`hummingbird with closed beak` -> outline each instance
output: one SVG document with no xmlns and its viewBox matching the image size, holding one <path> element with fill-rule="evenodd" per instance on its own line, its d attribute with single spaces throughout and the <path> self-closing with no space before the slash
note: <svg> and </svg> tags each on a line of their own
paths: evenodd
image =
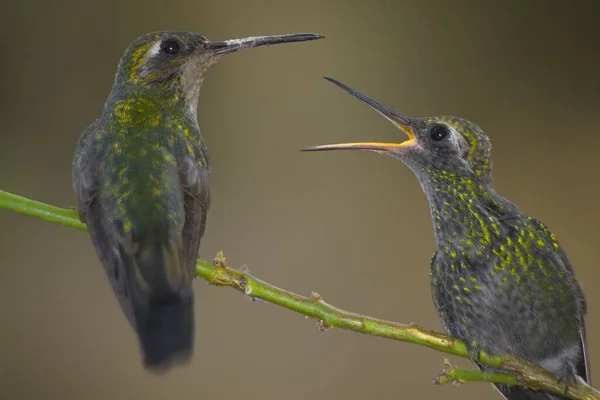
<svg viewBox="0 0 600 400">
<path fill-rule="evenodd" d="M 434 303 L 446 331 L 464 342 L 472 359 L 479 368 L 488 368 L 477 362 L 479 351 L 500 355 L 513 355 L 530 361 L 554 373 L 567 385 L 578 377 L 589 383 L 589 371 L 586 353 L 585 325 L 586 301 L 568 258 L 554 235 L 545 224 L 526 214 L 494 190 L 492 176 L 491 143 L 479 126 L 462 118 L 447 116 L 411 118 L 399 114 L 334 79 L 325 78 L 373 108 L 408 136 L 408 140 L 400 143 L 364 142 L 307 147 L 303 151 L 320 151 L 349 149 L 370 151 L 390 156 L 402 162 L 414 172 L 428 200 L 436 245 L 429 272 Z M 534 400 L 567 399 L 547 392 L 527 390 L 521 387 L 495 384 L 500 393 L 508 400 Z"/>
<path fill-rule="evenodd" d="M 76 147 L 73 164 L 73 179 L 80 219 L 86 223 L 94 246 L 124 313 L 137 334 L 145 367 L 157 371 L 188 362 L 193 352 L 195 331 L 193 278 L 200 242 L 206 227 L 207 213 L 211 202 L 209 179 L 211 165 L 208 150 L 202 138 L 197 118 L 197 107 L 201 85 L 208 68 L 223 56 L 243 50 L 262 46 L 320 39 L 321 35 L 309 33 L 254 37 L 213 42 L 198 33 L 164 31 L 146 34 L 136 39 L 126 50 L 120 60 L 113 86 L 102 113 L 82 134 Z"/>
</svg>

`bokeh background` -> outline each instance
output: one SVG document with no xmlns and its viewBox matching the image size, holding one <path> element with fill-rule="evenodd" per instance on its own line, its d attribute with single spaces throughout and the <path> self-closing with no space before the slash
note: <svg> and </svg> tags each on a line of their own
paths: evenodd
<svg viewBox="0 0 600 400">
<path fill-rule="evenodd" d="M 600 295 L 594 290 L 600 276 L 598 180 L 600 49 L 596 25 L 600 7 L 598 1 L 316 1 L 181 0 L 161 1 L 3 1 L 0 5 L 0 188 L 55 205 L 74 206 L 70 164 L 78 135 L 100 113 L 111 86 L 118 59 L 131 40 L 144 32 L 169 29 L 195 31 L 214 39 L 314 30 L 327 36 L 327 40 L 259 49 L 230 56 L 211 68 L 201 92 L 198 115 L 213 161 L 213 202 L 200 254 L 206 260 L 222 249 L 233 266 L 245 264 L 260 278 L 303 295 L 317 290 L 330 303 L 364 314 L 441 329 L 430 298 L 428 266 L 434 243 L 426 200 L 410 170 L 390 158 L 358 152 L 299 153 L 303 146 L 342 141 L 405 139 L 388 122 L 320 77 L 333 76 L 404 114 L 415 116 L 453 114 L 473 120 L 484 128 L 493 141 L 496 190 L 550 226 L 566 249 L 587 296 L 589 307 L 587 322 L 593 381 L 600 379 L 595 363 L 600 361 Z M 442 370 L 444 355 L 421 347 L 335 329 L 319 333 L 313 321 L 273 305 L 253 303 L 239 293 L 197 281 L 197 347 L 192 364 L 157 377 L 142 370 L 136 340 L 117 303 L 86 234 L 0 209 L 0 399 L 304 399 L 421 398 L 440 399 L 499 398 L 487 384 L 434 387 L 430 379 Z"/>
</svg>

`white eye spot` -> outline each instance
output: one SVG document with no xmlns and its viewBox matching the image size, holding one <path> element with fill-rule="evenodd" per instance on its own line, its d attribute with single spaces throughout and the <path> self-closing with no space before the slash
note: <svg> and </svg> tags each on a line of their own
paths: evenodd
<svg viewBox="0 0 600 400">
<path fill-rule="evenodd" d="M 160 39 L 159 41 L 156 41 L 150 48 L 147 53 L 147 58 L 151 58 L 156 56 L 160 50 L 161 43 Z"/>
<path fill-rule="evenodd" d="M 466 154 L 468 151 L 469 145 L 465 137 L 453 127 L 449 125 L 447 126 L 450 132 L 450 137 L 449 139 L 453 147 L 457 150 L 459 154 Z M 462 160 L 465 162 L 467 161 Z"/>
<path fill-rule="evenodd" d="M 453 146 L 458 148 L 462 148 L 468 144 L 466 142 L 462 136 L 455 128 L 450 125 L 446 125 L 446 126 L 450 132 L 450 136 L 449 139 Z"/>
</svg>

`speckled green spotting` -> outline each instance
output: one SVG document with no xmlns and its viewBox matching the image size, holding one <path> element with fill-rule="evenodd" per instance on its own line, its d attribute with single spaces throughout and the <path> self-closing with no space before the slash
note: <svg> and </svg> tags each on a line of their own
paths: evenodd
<svg viewBox="0 0 600 400">
<path fill-rule="evenodd" d="M 568 259 L 554 236 L 544 224 L 520 211 L 516 206 L 495 192 L 493 188 L 491 146 L 489 139 L 477 125 L 461 118 L 448 116 L 413 118 L 400 115 L 334 79 L 326 78 L 381 113 L 410 138 L 403 143 L 357 143 L 317 146 L 305 149 L 313 151 L 344 149 L 357 149 L 373 151 L 391 156 L 406 164 L 415 174 L 428 199 L 436 246 L 429 272 L 435 306 L 446 329 L 450 334 L 463 340 L 474 358 L 480 350 L 498 354 L 513 354 L 538 364 L 569 380 L 575 373 L 587 380 L 587 368 L 585 358 L 585 323 L 586 301 Z M 533 393 L 498 385 L 498 389 L 510 400 L 541 399 Z"/>
<path fill-rule="evenodd" d="M 181 364 L 190 359 L 194 345 L 194 293 L 192 285 L 199 248 L 206 226 L 207 213 L 210 206 L 210 161 L 207 148 L 202 140 L 197 119 L 197 109 L 200 90 L 206 70 L 221 57 L 242 50 L 266 45 L 321 39 L 321 34 L 297 34 L 250 38 L 213 42 L 200 35 L 188 32 L 165 31 L 146 34 L 134 40 L 121 57 L 111 92 L 100 117 L 84 131 L 78 143 L 73 162 L 73 180 L 80 219 L 85 221 L 94 246 L 124 313 L 136 331 L 146 367 L 160 369 L 163 373 L 174 363 Z"/>
<path fill-rule="evenodd" d="M 473 351 L 483 350 L 503 354 L 514 354 L 540 364 L 559 374 L 587 374 L 583 353 L 585 345 L 582 339 L 586 306 L 584 297 L 568 259 L 553 233 L 541 222 L 525 214 L 514 205 L 494 191 L 492 175 L 491 146 L 488 138 L 478 126 L 460 118 L 443 116 L 411 119 L 411 126 L 418 146 L 406 147 L 392 155 L 412 167 L 428 199 L 436 242 L 436 251 L 431 261 L 430 274 L 434 301 L 439 314 L 448 332 L 464 340 Z M 449 133 L 444 140 L 434 141 L 428 136 L 433 127 L 443 125 Z M 553 361 L 558 358 L 564 357 L 564 361 Z"/>
<path fill-rule="evenodd" d="M 138 334 L 146 366 L 170 363 L 173 357 L 189 356 L 193 347 L 194 318 L 192 285 L 199 244 L 204 232 L 207 212 L 210 202 L 208 152 L 201 138 L 196 115 L 196 105 L 204 64 L 191 61 L 194 53 L 185 47 L 195 42 L 202 46 L 204 38 L 196 34 L 168 32 L 144 35 L 132 43 L 121 59 L 113 87 L 102 114 L 82 135 L 78 143 L 73 164 L 73 177 L 80 218 L 86 222 L 94 246 L 124 313 Z M 162 46 L 164 41 L 179 41 L 179 48 L 187 50 L 178 55 L 165 53 Z"/>
</svg>

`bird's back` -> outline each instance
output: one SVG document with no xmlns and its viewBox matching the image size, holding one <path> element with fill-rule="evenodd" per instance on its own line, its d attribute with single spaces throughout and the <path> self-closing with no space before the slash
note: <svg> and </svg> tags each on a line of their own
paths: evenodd
<svg viewBox="0 0 600 400">
<path fill-rule="evenodd" d="M 82 151 L 87 151 L 87 157 L 76 157 L 75 174 L 79 174 L 76 184 L 84 204 L 84 214 L 92 239 L 123 310 L 139 335 L 147 366 L 160 367 L 172 361 L 188 359 L 193 347 L 193 292 L 192 283 L 195 261 L 204 227 L 208 202 L 200 201 L 198 197 L 206 198 L 208 182 L 200 184 L 203 189 L 190 196 L 191 191 L 186 185 L 193 173 L 197 187 L 199 178 L 197 157 L 198 147 L 188 140 L 190 127 L 166 114 L 134 113 L 139 99 L 133 103 L 126 99 L 116 104 L 112 112 L 103 120 L 97 121 L 87 139 L 85 133 L 81 141 Z"/>
</svg>

